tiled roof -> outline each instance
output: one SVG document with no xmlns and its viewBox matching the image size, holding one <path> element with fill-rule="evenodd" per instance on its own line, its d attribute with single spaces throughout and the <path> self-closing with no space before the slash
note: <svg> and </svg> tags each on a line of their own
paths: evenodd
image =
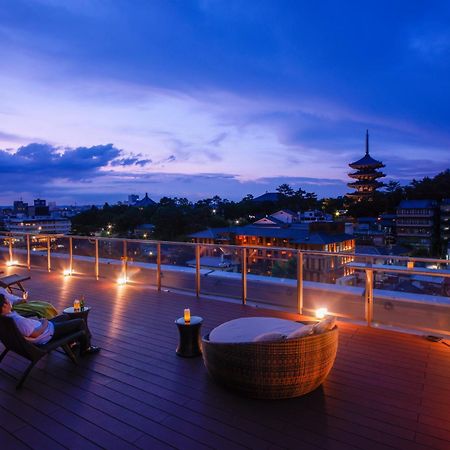
<svg viewBox="0 0 450 450">
<path fill-rule="evenodd" d="M 357 161 L 350 164 L 348 165 L 353 168 L 370 166 L 377 167 L 384 167 L 384 164 L 380 161 L 374 159 L 368 154 L 365 155 L 365 156 Z"/>
<path fill-rule="evenodd" d="M 435 202 L 432 200 L 402 200 L 398 208 L 399 209 L 404 209 L 415 208 L 419 209 L 428 208 L 432 208 L 435 206 Z"/>
<path fill-rule="evenodd" d="M 266 202 L 270 201 L 271 202 L 275 202 L 279 200 L 280 196 L 280 194 L 276 192 L 268 192 L 266 193 L 253 199 L 252 201 L 255 202 Z"/>
</svg>

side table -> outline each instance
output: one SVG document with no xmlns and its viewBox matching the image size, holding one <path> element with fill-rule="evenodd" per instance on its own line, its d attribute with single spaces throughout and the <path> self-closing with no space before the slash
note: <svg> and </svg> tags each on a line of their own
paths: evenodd
<svg viewBox="0 0 450 450">
<path fill-rule="evenodd" d="M 178 328 L 180 338 L 179 340 L 179 344 L 176 350 L 177 355 L 183 357 L 187 357 L 187 358 L 199 356 L 201 355 L 201 346 L 200 331 L 203 321 L 202 317 L 196 316 L 192 316 L 190 322 L 186 323 L 183 317 L 179 318 L 175 322 Z"/>
<path fill-rule="evenodd" d="M 91 345 L 90 342 L 92 335 L 89 329 L 88 322 L 88 317 L 89 313 L 92 308 L 90 307 L 84 307 L 83 310 L 77 311 L 74 310 L 73 306 L 66 308 L 63 311 L 64 314 L 68 315 L 70 319 L 73 319 L 80 318 L 84 320 L 88 334 L 88 338 L 89 346 Z"/>
</svg>

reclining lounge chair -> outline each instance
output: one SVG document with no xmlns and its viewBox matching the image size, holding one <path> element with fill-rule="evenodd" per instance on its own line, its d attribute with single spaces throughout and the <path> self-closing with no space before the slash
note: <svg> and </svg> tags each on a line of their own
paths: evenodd
<svg viewBox="0 0 450 450">
<path fill-rule="evenodd" d="M 27 368 L 17 384 L 16 389 L 21 387 L 32 369 L 39 360 L 46 355 L 60 346 L 69 358 L 76 364 L 77 360 L 69 345 L 83 335 L 84 331 L 78 331 L 55 341 L 51 341 L 43 345 L 36 345 L 27 341 L 19 331 L 14 323 L 13 319 L 4 316 L 0 316 L 0 340 L 6 348 L 0 356 L 0 363 L 8 352 L 12 351 L 29 360 L 30 364 Z"/>
</svg>

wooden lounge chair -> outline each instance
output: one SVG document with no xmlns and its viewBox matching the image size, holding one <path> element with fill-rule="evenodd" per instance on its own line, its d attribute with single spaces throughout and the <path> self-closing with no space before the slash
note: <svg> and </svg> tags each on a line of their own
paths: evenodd
<svg viewBox="0 0 450 450">
<path fill-rule="evenodd" d="M 0 277 L 0 286 L 8 290 L 11 294 L 13 289 L 20 291 L 25 292 L 25 289 L 22 284 L 25 281 L 29 280 L 32 277 L 28 276 L 20 275 L 16 274 L 12 274 L 4 277 Z"/>
<path fill-rule="evenodd" d="M 29 360 L 30 364 L 27 368 L 17 384 L 16 389 L 20 389 L 31 370 L 40 359 L 60 346 L 69 358 L 76 364 L 77 360 L 71 349 L 69 344 L 79 339 L 84 333 L 84 331 L 78 331 L 62 338 L 43 345 L 36 345 L 28 342 L 18 330 L 13 319 L 5 316 L 0 316 L 0 340 L 6 348 L 0 356 L 0 363 L 8 352 L 12 351 Z"/>
</svg>

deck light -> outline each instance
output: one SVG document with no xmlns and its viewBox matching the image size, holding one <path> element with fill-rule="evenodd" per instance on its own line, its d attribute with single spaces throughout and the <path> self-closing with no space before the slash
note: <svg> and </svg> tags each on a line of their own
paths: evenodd
<svg viewBox="0 0 450 450">
<path fill-rule="evenodd" d="M 407 261 L 407 268 L 409 269 L 413 269 L 414 267 L 414 261 Z"/>
<path fill-rule="evenodd" d="M 119 285 L 123 285 L 127 284 L 128 279 L 126 278 L 128 277 L 123 276 L 118 278 L 117 283 Z"/>
<path fill-rule="evenodd" d="M 326 316 L 328 312 L 327 308 L 323 307 L 321 308 L 317 308 L 315 312 L 316 318 L 321 319 L 322 319 Z"/>
<path fill-rule="evenodd" d="M 13 266 L 17 265 L 18 263 L 18 261 L 16 260 L 11 260 L 6 262 L 6 266 L 10 267 Z"/>
<path fill-rule="evenodd" d="M 185 323 L 189 324 L 191 319 L 190 310 L 191 309 L 188 308 L 184 309 L 184 319 Z"/>
<path fill-rule="evenodd" d="M 65 269 L 64 271 L 63 269 L 63 274 L 66 278 L 66 276 L 70 276 L 72 275 L 72 271 L 69 269 Z"/>
</svg>

